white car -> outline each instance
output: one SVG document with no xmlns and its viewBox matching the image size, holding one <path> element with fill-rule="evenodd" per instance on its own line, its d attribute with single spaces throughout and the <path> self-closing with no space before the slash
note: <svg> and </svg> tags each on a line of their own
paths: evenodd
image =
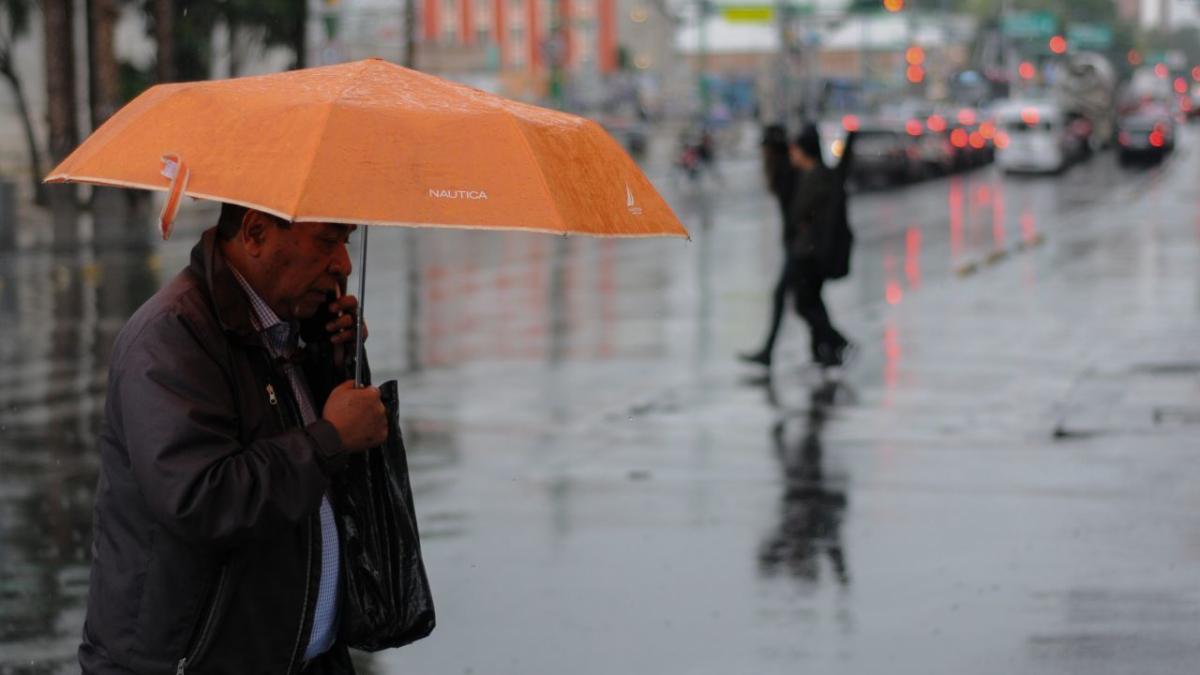
<svg viewBox="0 0 1200 675">
<path fill-rule="evenodd" d="M 1065 169 L 1071 161 L 1082 153 L 1081 140 L 1068 126 L 1068 122 L 1060 106 L 1052 102 L 1029 100 L 1009 100 L 997 105 L 994 112 L 997 129 L 995 162 L 1001 169 L 1011 172 L 1053 173 Z"/>
</svg>

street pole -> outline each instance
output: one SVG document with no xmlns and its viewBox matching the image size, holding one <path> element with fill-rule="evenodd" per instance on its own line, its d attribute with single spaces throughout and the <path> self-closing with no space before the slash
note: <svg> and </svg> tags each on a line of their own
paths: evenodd
<svg viewBox="0 0 1200 675">
<path fill-rule="evenodd" d="M 710 104 L 709 99 L 709 89 L 706 76 L 708 64 L 707 20 L 708 16 L 709 0 L 697 0 L 699 26 L 698 35 L 698 89 L 701 101 L 701 125 L 707 122 Z"/>
<path fill-rule="evenodd" d="M 789 34 L 787 0 L 775 0 L 776 24 L 778 34 L 779 50 L 776 66 L 778 118 L 781 124 L 788 126 L 791 110 L 790 81 L 790 60 L 788 34 Z"/>
<path fill-rule="evenodd" d="M 564 5 L 567 0 L 553 0 L 549 48 L 550 74 L 550 96 L 555 108 L 560 110 L 565 109 L 564 64 L 566 56 L 565 16 Z"/>
</svg>

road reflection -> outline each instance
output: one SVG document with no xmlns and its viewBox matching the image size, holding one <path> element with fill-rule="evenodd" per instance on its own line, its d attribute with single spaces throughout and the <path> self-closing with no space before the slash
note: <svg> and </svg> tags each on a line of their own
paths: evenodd
<svg viewBox="0 0 1200 675">
<path fill-rule="evenodd" d="M 160 284 L 147 248 L 82 247 L 72 252 L 35 251 L 0 255 L 0 412 L 0 646 L 0 673 L 45 673 L 71 671 L 86 597 L 90 553 L 92 504 L 97 468 L 93 448 L 102 410 L 107 356 L 120 325 Z"/>
<path fill-rule="evenodd" d="M 771 428 L 771 438 L 783 481 L 777 524 L 760 548 L 758 556 L 760 574 L 769 577 L 785 574 L 801 581 L 815 583 L 821 581 L 821 559 L 828 559 L 829 568 L 838 585 L 848 585 L 850 578 L 842 537 L 842 526 L 847 507 L 846 481 L 844 477 L 830 474 L 824 464 L 823 430 L 839 397 L 849 395 L 849 390 L 838 381 L 827 381 L 811 388 L 807 409 L 784 414 Z"/>
</svg>

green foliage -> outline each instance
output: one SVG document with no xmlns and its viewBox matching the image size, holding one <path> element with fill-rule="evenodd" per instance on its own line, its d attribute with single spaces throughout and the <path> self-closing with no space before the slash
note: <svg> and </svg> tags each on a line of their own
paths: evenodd
<svg viewBox="0 0 1200 675">
<path fill-rule="evenodd" d="M 307 0 L 175 0 L 174 55 L 176 75 L 180 80 L 206 79 L 209 75 L 213 54 L 211 40 L 213 30 L 220 21 L 241 30 L 243 36 L 249 35 L 264 47 L 288 47 L 297 51 L 301 49 L 307 16 Z M 150 35 L 154 34 L 153 0 L 142 0 L 143 10 L 148 19 L 147 28 Z M 303 63 L 303 54 L 297 54 L 296 65 Z"/>
<path fill-rule="evenodd" d="M 120 103 L 123 104 L 131 100 L 155 83 L 153 69 L 140 69 L 128 61 L 122 60 L 118 64 L 118 94 Z"/>
<path fill-rule="evenodd" d="M 1 0 L 0 7 L 5 24 L 4 28 L 7 38 L 14 38 L 24 34 L 28 29 L 31 4 L 30 0 Z"/>
</svg>

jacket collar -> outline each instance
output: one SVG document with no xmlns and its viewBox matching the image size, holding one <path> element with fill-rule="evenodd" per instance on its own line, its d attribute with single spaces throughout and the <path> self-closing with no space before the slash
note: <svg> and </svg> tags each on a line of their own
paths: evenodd
<svg viewBox="0 0 1200 675">
<path fill-rule="evenodd" d="M 190 270 L 203 281 L 211 301 L 217 319 L 223 329 L 234 334 L 244 343 L 259 343 L 258 335 L 251 317 L 251 309 L 248 298 L 234 276 L 232 269 L 220 251 L 215 226 L 205 231 L 191 253 Z"/>
</svg>

